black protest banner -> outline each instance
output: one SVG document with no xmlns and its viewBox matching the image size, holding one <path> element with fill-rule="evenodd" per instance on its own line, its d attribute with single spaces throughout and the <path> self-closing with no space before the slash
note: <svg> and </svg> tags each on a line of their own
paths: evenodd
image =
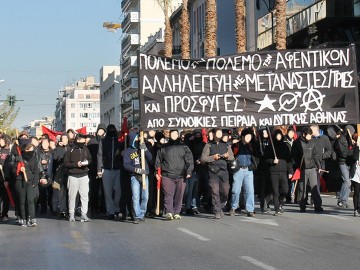
<svg viewBox="0 0 360 270">
<path fill-rule="evenodd" d="M 270 51 L 195 60 L 186 60 L 172 59 L 139 53 L 139 93 L 141 118 L 140 123 L 142 129 L 186 128 L 258 126 L 273 125 L 294 125 L 345 123 L 359 123 L 358 79 L 356 65 L 355 52 L 353 47 L 332 49 Z"/>
</svg>

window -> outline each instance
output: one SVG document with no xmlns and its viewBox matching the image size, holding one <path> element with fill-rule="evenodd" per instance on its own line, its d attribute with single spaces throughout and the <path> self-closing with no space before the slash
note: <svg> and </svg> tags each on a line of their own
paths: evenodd
<svg viewBox="0 0 360 270">
<path fill-rule="evenodd" d="M 80 118 L 88 118 L 88 113 L 80 113 Z"/>
<path fill-rule="evenodd" d="M 75 103 L 71 103 L 71 108 L 75 109 L 73 108 L 75 108 Z"/>
<path fill-rule="evenodd" d="M 86 94 L 86 99 L 91 99 L 91 95 L 90 94 Z"/>
<path fill-rule="evenodd" d="M 75 118 L 75 113 L 71 113 L 71 118 Z"/>
</svg>

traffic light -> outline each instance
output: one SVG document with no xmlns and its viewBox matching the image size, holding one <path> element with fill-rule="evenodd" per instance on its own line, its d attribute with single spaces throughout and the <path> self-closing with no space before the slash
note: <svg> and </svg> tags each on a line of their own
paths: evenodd
<svg viewBox="0 0 360 270">
<path fill-rule="evenodd" d="M 14 106 L 15 104 L 15 96 L 9 96 L 9 106 Z"/>
</svg>

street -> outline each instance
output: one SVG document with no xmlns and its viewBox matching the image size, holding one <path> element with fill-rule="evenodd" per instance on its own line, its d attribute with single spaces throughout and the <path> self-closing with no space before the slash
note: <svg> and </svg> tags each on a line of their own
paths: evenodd
<svg viewBox="0 0 360 270">
<path fill-rule="evenodd" d="M 336 207 L 336 197 L 329 195 L 323 196 L 324 214 L 314 214 L 311 208 L 304 214 L 299 213 L 297 205 L 285 205 L 285 213 L 281 216 L 275 217 L 270 214 L 258 214 L 253 218 L 249 218 L 242 214 L 234 217 L 225 216 L 222 220 L 214 220 L 211 215 L 203 214 L 192 217 L 185 216 L 179 221 L 166 221 L 159 219 L 147 219 L 145 223 L 134 225 L 131 221 L 126 222 L 102 220 L 93 220 L 89 223 L 71 222 L 49 218 L 38 218 L 38 228 L 24 228 L 14 225 L 12 220 L 6 224 L 0 224 L 0 261 L 1 269 L 250 269 L 263 269 L 267 270 L 278 269 L 357 269 L 359 256 L 357 248 L 360 238 L 359 226 L 360 218 L 354 218 L 352 209 L 340 209 Z"/>
</svg>

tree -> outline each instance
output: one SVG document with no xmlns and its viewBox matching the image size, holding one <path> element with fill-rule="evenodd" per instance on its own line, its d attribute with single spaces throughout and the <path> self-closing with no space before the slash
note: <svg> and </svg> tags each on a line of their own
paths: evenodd
<svg viewBox="0 0 360 270">
<path fill-rule="evenodd" d="M 181 23 L 181 58 L 184 59 L 190 59 L 190 21 L 188 9 L 188 0 L 183 0 L 182 3 Z"/>
<path fill-rule="evenodd" d="M 246 19 L 245 12 L 245 5 L 244 0 L 235 0 L 235 6 L 236 30 L 235 28 L 236 34 L 236 43 L 237 53 L 242 53 L 246 51 L 246 24 L 245 17 Z"/>
<path fill-rule="evenodd" d="M 206 5 L 205 14 L 206 12 L 205 21 L 205 53 L 206 57 L 213 57 L 217 55 L 217 15 L 216 0 L 206 0 Z"/>
<path fill-rule="evenodd" d="M 16 106 L 16 98 L 15 96 L 7 95 L 6 101 L 5 99 L 0 106 L 0 131 L 2 131 L 6 133 L 11 127 L 17 116 L 19 111 L 19 108 L 16 109 L 15 104 Z"/>
<path fill-rule="evenodd" d="M 163 10 L 165 18 L 164 45 L 165 53 L 165 57 L 172 57 L 172 30 L 170 22 L 169 13 L 169 8 L 171 5 L 172 0 L 157 0 L 157 2 Z"/>
<path fill-rule="evenodd" d="M 276 0 L 276 7 L 275 5 L 276 13 L 276 37 L 275 35 L 276 41 L 276 48 L 277 50 L 281 50 L 286 49 L 286 9 L 287 3 L 286 5 L 286 0 Z"/>
</svg>

